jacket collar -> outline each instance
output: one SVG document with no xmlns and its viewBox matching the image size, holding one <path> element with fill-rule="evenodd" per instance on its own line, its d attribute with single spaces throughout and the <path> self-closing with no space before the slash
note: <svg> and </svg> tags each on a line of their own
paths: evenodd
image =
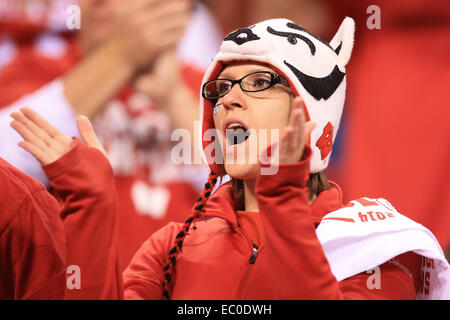
<svg viewBox="0 0 450 320">
<path fill-rule="evenodd" d="M 227 182 L 219 187 L 207 201 L 204 208 L 205 212 L 201 215 L 204 217 L 216 217 L 224 219 L 230 223 L 237 226 L 237 217 L 235 211 L 234 201 L 232 195 L 232 187 L 231 182 Z M 331 189 L 322 191 L 311 205 L 311 215 L 316 226 L 321 222 L 323 216 L 342 207 L 342 189 L 335 183 L 330 180 Z"/>
<path fill-rule="evenodd" d="M 232 196 L 232 185 L 230 180 L 217 188 L 217 189 L 210 197 L 206 202 L 204 208 L 204 212 L 201 217 L 217 217 L 222 218 L 232 224 L 237 226 L 238 223 L 236 214 L 235 213 L 235 204 L 234 200 Z"/>
</svg>

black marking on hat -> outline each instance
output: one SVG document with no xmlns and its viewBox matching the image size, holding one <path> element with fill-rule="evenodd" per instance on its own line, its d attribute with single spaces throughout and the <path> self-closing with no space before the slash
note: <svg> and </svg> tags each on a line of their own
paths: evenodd
<svg viewBox="0 0 450 320">
<path fill-rule="evenodd" d="M 339 54 L 339 53 L 342 47 L 342 40 L 339 45 L 334 51 L 335 51 L 338 56 Z"/>
<path fill-rule="evenodd" d="M 315 55 L 316 49 L 316 48 L 313 42 L 308 38 L 302 35 L 294 33 L 288 32 L 277 31 L 272 28 L 268 25 L 267 30 L 268 32 L 274 35 L 280 36 L 282 37 L 286 37 L 291 44 L 296 44 L 291 40 L 297 38 L 305 42 L 308 46 L 310 50 L 312 55 Z"/>
<path fill-rule="evenodd" d="M 330 44 L 326 42 L 314 35 L 308 32 L 307 30 L 300 26 L 294 23 L 288 22 L 287 25 L 287 27 L 307 33 L 307 34 L 320 42 L 324 44 L 332 50 L 334 51 Z"/>
<path fill-rule="evenodd" d="M 323 99 L 326 100 L 333 95 L 333 94 L 339 86 L 344 78 L 346 74 L 339 70 L 337 64 L 332 71 L 328 76 L 321 78 L 316 78 L 305 74 L 300 71 L 292 65 L 285 61 L 284 62 L 286 66 L 288 66 L 298 79 L 304 88 L 317 100 Z"/>
<path fill-rule="evenodd" d="M 252 32 L 253 31 L 248 28 L 244 28 L 233 32 L 226 36 L 223 40 L 226 41 L 232 41 L 239 45 L 241 45 L 247 42 L 258 40 L 261 38 Z"/>
</svg>

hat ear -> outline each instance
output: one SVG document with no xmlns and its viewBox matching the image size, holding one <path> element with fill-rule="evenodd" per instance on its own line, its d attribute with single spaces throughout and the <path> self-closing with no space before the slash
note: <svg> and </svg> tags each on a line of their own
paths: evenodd
<svg viewBox="0 0 450 320">
<path fill-rule="evenodd" d="M 333 38 L 330 42 L 330 46 L 331 46 L 338 56 L 338 59 L 341 66 L 346 66 L 351 56 L 354 41 L 355 23 L 353 19 L 349 17 L 346 17 L 341 24 L 337 32 Z"/>
</svg>

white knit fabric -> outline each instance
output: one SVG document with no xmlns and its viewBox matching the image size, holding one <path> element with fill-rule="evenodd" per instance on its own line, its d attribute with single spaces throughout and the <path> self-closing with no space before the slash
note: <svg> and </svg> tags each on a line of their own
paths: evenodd
<svg viewBox="0 0 450 320">
<path fill-rule="evenodd" d="M 333 130 L 333 139 L 336 135 L 344 105 L 346 84 L 345 73 L 345 66 L 349 60 L 353 46 L 354 22 L 352 18 L 345 18 L 330 44 L 323 42 L 289 20 L 285 19 L 273 19 L 262 22 L 248 28 L 244 28 L 236 31 L 227 36 L 222 43 L 220 51 L 215 57 L 204 76 L 203 83 L 215 78 L 221 71 L 224 64 L 232 61 L 247 60 L 269 64 L 289 81 L 295 94 L 301 96 L 305 103 L 310 119 L 317 124 L 311 135 L 311 146 L 313 150 L 313 156 L 311 162 L 311 172 L 320 172 L 328 166 L 331 151 L 324 157 L 316 143 L 322 135 L 327 124 L 331 123 Z M 200 108 L 200 118 L 203 122 L 203 131 L 213 126 L 207 123 L 211 122 L 212 108 L 211 102 L 201 97 Z M 293 68 L 299 71 L 304 76 L 300 80 Z M 213 164 L 210 169 L 218 169 Z"/>
</svg>

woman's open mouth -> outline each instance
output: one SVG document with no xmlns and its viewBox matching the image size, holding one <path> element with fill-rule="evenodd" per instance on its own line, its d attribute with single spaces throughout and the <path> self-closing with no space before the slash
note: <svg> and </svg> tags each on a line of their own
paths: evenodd
<svg viewBox="0 0 450 320">
<path fill-rule="evenodd" d="M 224 125 L 225 137 L 228 146 L 232 146 L 231 147 L 239 145 L 246 141 L 249 137 L 250 136 L 250 132 L 245 124 L 239 120 L 235 119 L 231 119 L 226 121 Z"/>
</svg>

